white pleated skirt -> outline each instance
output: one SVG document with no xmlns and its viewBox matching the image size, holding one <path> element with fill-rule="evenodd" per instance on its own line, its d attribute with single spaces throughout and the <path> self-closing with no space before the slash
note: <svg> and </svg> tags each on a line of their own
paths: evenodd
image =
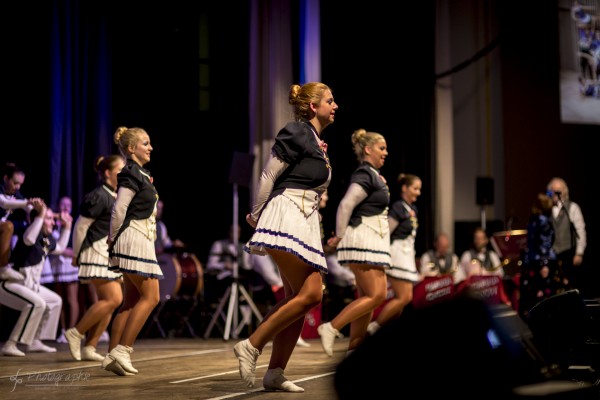
<svg viewBox="0 0 600 400">
<path fill-rule="evenodd" d="M 256 254 L 262 255 L 266 254 L 266 249 L 273 249 L 282 250 L 294 254 L 307 264 L 327 274 L 327 266 L 322 246 L 320 224 L 318 209 L 318 196 L 316 192 L 296 189 L 288 189 L 283 193 L 271 199 L 265 207 L 260 217 L 254 233 L 244 247 L 245 251 Z"/>
<path fill-rule="evenodd" d="M 338 261 L 341 265 L 360 264 L 382 266 L 386 268 L 390 267 L 391 260 L 390 253 L 390 236 L 386 210 L 382 214 L 366 217 L 361 217 L 361 223 L 355 227 L 348 226 L 342 239 L 337 246 L 337 253 Z"/>
<path fill-rule="evenodd" d="M 108 246 L 106 242 L 107 236 L 95 242 L 89 247 L 82 251 L 79 256 L 79 280 L 85 282 L 93 279 L 116 280 L 121 279 L 122 275 L 120 272 L 116 272 L 109 270 Z"/>
<path fill-rule="evenodd" d="M 73 266 L 71 257 L 67 257 L 62 255 L 49 255 L 48 258 L 50 261 L 52 272 L 54 278 L 54 282 L 69 283 L 78 282 L 78 268 Z"/>
<path fill-rule="evenodd" d="M 129 225 L 118 237 L 113 247 L 113 251 L 110 258 L 110 263 L 109 270 L 115 272 L 135 274 L 158 279 L 163 279 L 164 277 L 156 257 L 155 245 L 153 240 L 146 235 Z"/>
<path fill-rule="evenodd" d="M 420 281 L 420 277 L 416 265 L 416 253 L 414 245 L 415 241 L 414 236 L 410 236 L 405 239 L 397 239 L 392 242 L 391 247 L 391 251 L 392 265 L 390 270 L 386 271 L 387 275 L 395 278 L 416 283 Z"/>
</svg>

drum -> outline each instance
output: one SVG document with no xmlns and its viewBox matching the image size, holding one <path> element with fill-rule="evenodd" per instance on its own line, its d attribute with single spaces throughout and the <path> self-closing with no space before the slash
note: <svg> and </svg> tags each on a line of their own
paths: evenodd
<svg viewBox="0 0 600 400">
<path fill-rule="evenodd" d="M 164 276 L 163 280 L 159 280 L 160 292 L 161 301 L 166 301 L 172 298 L 183 296 L 195 297 L 201 293 L 204 283 L 202 266 L 198 259 L 193 253 L 181 252 L 182 253 L 172 254 L 163 253 L 158 257 L 158 261 Z"/>
<path fill-rule="evenodd" d="M 203 270 L 201 264 L 196 256 L 192 253 L 183 252 L 174 256 L 174 263 L 177 265 L 180 272 L 180 279 L 179 284 L 176 288 L 175 294 L 179 296 L 186 296 L 195 297 L 199 295 L 203 288 Z"/>
<path fill-rule="evenodd" d="M 503 259 L 502 266 L 506 274 L 510 276 L 515 276 L 520 272 L 521 254 L 527 245 L 527 230 L 513 230 L 511 231 L 503 231 L 494 233 L 491 237 L 490 242 L 493 248 Z"/>
</svg>

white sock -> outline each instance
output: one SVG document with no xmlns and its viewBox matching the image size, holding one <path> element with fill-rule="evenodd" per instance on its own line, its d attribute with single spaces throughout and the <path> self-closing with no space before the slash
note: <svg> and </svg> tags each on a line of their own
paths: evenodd
<svg viewBox="0 0 600 400">
<path fill-rule="evenodd" d="M 376 332 L 381 328 L 381 326 L 377 321 L 373 321 L 371 322 L 370 322 L 367 329 L 368 333 L 372 335 Z"/>
</svg>

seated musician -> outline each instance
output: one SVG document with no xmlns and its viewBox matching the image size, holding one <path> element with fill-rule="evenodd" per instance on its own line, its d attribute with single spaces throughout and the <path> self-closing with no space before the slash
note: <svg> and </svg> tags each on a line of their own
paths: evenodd
<svg viewBox="0 0 600 400">
<path fill-rule="evenodd" d="M 466 279 L 475 275 L 493 275 L 504 276 L 504 270 L 499 256 L 489 245 L 489 237 L 483 228 L 477 226 L 473 233 L 473 240 L 471 248 L 463 252 L 460 261 L 460 267 Z"/>
<path fill-rule="evenodd" d="M 157 207 L 156 216 L 157 235 L 156 236 L 155 247 L 157 256 L 167 253 L 173 252 L 173 250 L 185 248 L 185 244 L 179 239 L 172 240 L 169 235 L 167 228 L 162 218 L 163 211 L 164 207 L 164 201 L 159 199 L 156 206 Z"/>
<path fill-rule="evenodd" d="M 218 303 L 221 297 L 232 282 L 233 275 L 234 261 L 237 260 L 238 264 L 238 277 L 244 279 L 251 273 L 252 265 L 249 253 L 243 251 L 243 242 L 240 238 L 241 228 L 238 224 L 238 241 L 237 246 L 234 242 L 233 233 L 233 226 L 230 227 L 228 238 L 221 239 L 214 241 L 210 249 L 205 271 L 205 300 L 209 303 Z"/>
<path fill-rule="evenodd" d="M 177 269 L 173 260 L 173 253 L 183 252 L 187 246 L 179 239 L 172 240 L 169 235 L 166 225 L 162 218 L 163 214 L 164 204 L 163 200 L 159 199 L 156 206 L 156 233 L 155 248 L 157 259 L 165 278 L 159 281 L 161 301 L 165 301 L 177 295 L 174 290 L 177 285 L 177 280 L 180 279 L 177 275 Z"/>
<path fill-rule="evenodd" d="M 501 260 L 499 254 L 492 249 L 489 241 L 489 237 L 483 228 L 477 227 L 473 232 L 473 240 L 471 248 L 463 252 L 460 261 L 460 269 L 465 279 L 459 286 L 459 290 L 470 287 L 472 288 L 472 283 L 478 280 L 483 276 L 495 276 L 499 277 L 501 281 L 497 288 L 496 296 L 492 296 L 497 300 L 506 304 L 510 304 L 504 288 L 504 279 L 509 277 L 505 275 L 504 264 Z M 489 290 L 489 288 L 484 289 Z"/>
<path fill-rule="evenodd" d="M 455 285 L 465 279 L 463 270 L 460 266 L 458 257 L 451 249 L 450 240 L 447 234 L 442 232 L 435 237 L 432 250 L 431 248 L 423 254 L 420 259 L 420 273 L 422 280 L 426 277 L 436 277 L 448 275 L 452 275 Z"/>
</svg>

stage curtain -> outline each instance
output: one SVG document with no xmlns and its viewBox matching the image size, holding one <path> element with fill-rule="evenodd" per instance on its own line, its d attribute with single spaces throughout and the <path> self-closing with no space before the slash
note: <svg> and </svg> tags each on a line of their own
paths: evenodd
<svg viewBox="0 0 600 400">
<path fill-rule="evenodd" d="M 84 192 L 95 185 L 93 162 L 97 155 L 113 153 L 112 136 L 113 130 L 110 124 L 110 94 L 111 90 L 110 63 L 105 13 L 99 1 L 87 4 L 74 0 L 55 0 L 53 4 L 50 44 L 51 57 L 50 98 L 51 139 L 49 149 L 50 156 L 49 185 L 50 198 L 46 199 L 51 207 L 56 207 L 59 198 L 66 195 L 72 198 L 75 212 Z"/>
<path fill-rule="evenodd" d="M 297 3 L 289 0 L 274 1 L 266 0 L 251 0 L 249 47 L 250 48 L 249 89 L 249 152 L 255 156 L 251 187 L 254 187 L 264 164 L 269 157 L 274 138 L 279 130 L 292 118 L 291 110 L 287 100 L 291 84 L 321 80 L 320 33 L 320 0 L 302 0 Z M 298 55 L 293 54 L 294 49 L 298 49 Z M 295 70 L 294 59 L 299 64 Z M 294 70 L 298 71 L 298 77 L 294 76 Z M 299 9 L 292 9 L 296 3 Z"/>
</svg>

